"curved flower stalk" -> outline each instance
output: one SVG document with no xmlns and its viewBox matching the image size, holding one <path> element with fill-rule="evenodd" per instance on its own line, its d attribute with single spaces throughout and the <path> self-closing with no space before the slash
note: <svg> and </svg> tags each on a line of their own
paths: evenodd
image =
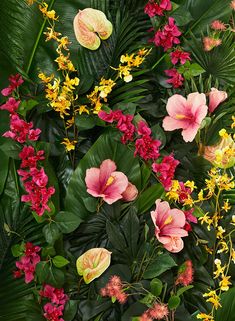
<svg viewBox="0 0 235 321">
<path fill-rule="evenodd" d="M 74 30 L 77 41 L 84 47 L 89 49 L 94 50 L 98 49 L 101 44 L 101 40 L 106 40 L 111 36 L 113 29 L 112 23 L 108 20 L 106 16 L 102 11 L 91 8 L 87 8 L 83 10 L 79 10 L 78 14 L 75 16 L 73 24 L 74 24 Z"/>
</svg>

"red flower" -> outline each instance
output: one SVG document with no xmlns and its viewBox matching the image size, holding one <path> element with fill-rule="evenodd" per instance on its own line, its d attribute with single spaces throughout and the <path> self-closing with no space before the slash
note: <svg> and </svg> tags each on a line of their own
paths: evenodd
<svg viewBox="0 0 235 321">
<path fill-rule="evenodd" d="M 165 156 L 162 160 L 162 162 L 158 164 L 154 163 L 152 166 L 153 171 L 160 174 L 158 177 L 160 181 L 166 190 L 169 190 L 172 184 L 172 179 L 174 178 L 175 170 L 179 163 L 180 163 L 178 160 L 174 159 L 173 155 L 168 155 L 170 156 Z"/>
<path fill-rule="evenodd" d="M 182 65 L 188 60 L 191 60 L 190 55 L 188 52 L 185 52 L 177 49 L 177 50 L 174 51 L 170 53 L 171 61 L 175 66 L 178 62 L 179 60 Z"/>
<path fill-rule="evenodd" d="M 165 49 L 163 50 L 166 51 L 171 48 L 172 48 L 174 44 L 179 44 L 180 42 L 181 41 L 177 38 L 181 35 L 181 33 L 178 28 L 175 24 L 175 22 L 174 18 L 170 17 L 168 19 L 168 24 L 165 26 L 164 27 L 162 31 L 160 30 L 156 32 L 153 41 L 156 46 L 161 46 Z"/>
<path fill-rule="evenodd" d="M 165 11 L 169 11 L 173 8 L 172 7 L 170 0 L 161 0 L 160 3 L 160 4 L 155 3 L 155 1 L 151 0 L 146 4 L 144 11 L 145 13 L 149 15 L 150 19 L 151 18 L 157 15 L 159 16 L 163 16 L 164 12 L 165 9 Z"/>
<path fill-rule="evenodd" d="M 17 88 L 24 82 L 21 76 L 22 75 L 17 74 L 16 75 L 12 75 L 9 77 L 9 81 L 10 83 L 8 87 L 3 89 L 1 92 L 1 93 L 3 96 L 7 96 L 11 95 L 13 91 Z"/>
<path fill-rule="evenodd" d="M 8 111 L 12 114 L 14 114 L 18 108 L 20 103 L 20 101 L 16 101 L 13 97 L 10 97 L 6 103 L 1 106 L 0 107 L 1 110 L 6 110 Z"/>
<path fill-rule="evenodd" d="M 179 73 L 178 73 L 177 69 L 173 69 L 175 68 L 169 70 L 165 70 L 165 73 L 170 77 L 171 77 L 170 79 L 166 80 L 167 83 L 172 84 L 172 85 L 174 88 L 178 88 L 182 86 L 184 81 L 184 80 L 183 76 Z"/>
</svg>

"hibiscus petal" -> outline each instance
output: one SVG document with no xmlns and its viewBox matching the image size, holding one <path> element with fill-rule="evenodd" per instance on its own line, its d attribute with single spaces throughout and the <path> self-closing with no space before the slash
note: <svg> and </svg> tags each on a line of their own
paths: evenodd
<svg viewBox="0 0 235 321">
<path fill-rule="evenodd" d="M 187 103 L 186 98 L 180 95 L 176 94 L 172 96 L 168 99 L 168 101 L 166 107 L 166 109 L 169 115 L 174 118 L 177 114 L 182 115 L 186 114 L 185 113 L 185 109 L 187 108 Z"/>
<path fill-rule="evenodd" d="M 182 133 L 183 138 L 185 142 L 192 142 L 194 139 L 197 133 L 199 128 L 200 128 L 200 125 L 196 123 L 194 123 L 194 124 L 190 126 L 186 129 L 183 130 Z"/>
<path fill-rule="evenodd" d="M 183 120 L 178 120 L 174 118 L 167 116 L 163 119 L 163 127 L 165 131 L 172 131 L 178 129 L 186 129 L 188 126 L 188 122 Z"/>
<path fill-rule="evenodd" d="M 106 184 L 109 178 L 116 169 L 116 165 L 115 162 L 109 159 L 107 159 L 103 161 L 100 166 L 100 174 L 99 176 L 100 186 L 105 187 Z"/>
<path fill-rule="evenodd" d="M 99 178 L 100 176 L 100 169 L 98 168 L 91 168 L 86 170 L 86 175 L 85 180 L 87 188 L 87 192 L 93 196 L 95 197 L 99 197 L 101 193 L 102 192 Z"/>
</svg>

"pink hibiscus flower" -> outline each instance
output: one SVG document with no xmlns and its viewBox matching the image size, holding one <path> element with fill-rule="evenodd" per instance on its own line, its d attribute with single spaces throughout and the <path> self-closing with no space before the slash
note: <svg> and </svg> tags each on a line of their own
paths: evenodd
<svg viewBox="0 0 235 321">
<path fill-rule="evenodd" d="M 184 245 L 182 238 L 188 235 L 188 232 L 184 228 L 186 221 L 184 212 L 180 210 L 176 209 L 170 209 L 169 203 L 165 201 L 161 202 L 159 198 L 156 202 L 156 210 L 151 212 L 151 217 L 155 226 L 155 234 L 159 242 L 163 244 L 164 248 L 173 253 L 176 253 L 182 250 Z"/>
<path fill-rule="evenodd" d="M 191 142 L 195 137 L 201 124 L 203 119 L 206 117 L 208 109 L 206 105 L 206 98 L 205 94 L 200 94 L 197 92 L 188 95 L 187 99 L 180 95 L 176 94 L 169 98 L 167 104 L 166 108 L 169 115 L 164 118 L 163 122 L 163 126 L 164 130 L 168 131 L 172 131 L 178 129 L 182 129 L 182 135 L 185 142 Z"/>
<path fill-rule="evenodd" d="M 99 168 L 91 168 L 86 170 L 86 175 L 85 180 L 87 188 L 88 193 L 95 197 L 102 197 L 106 203 L 111 204 L 118 200 L 123 198 L 122 193 L 127 189 L 128 185 L 128 179 L 125 174 L 116 170 L 116 164 L 112 160 L 108 159 L 102 162 Z"/>
</svg>

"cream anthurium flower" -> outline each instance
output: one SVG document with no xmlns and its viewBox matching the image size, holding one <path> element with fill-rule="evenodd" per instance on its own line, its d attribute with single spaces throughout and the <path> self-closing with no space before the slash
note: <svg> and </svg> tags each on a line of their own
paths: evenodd
<svg viewBox="0 0 235 321">
<path fill-rule="evenodd" d="M 85 10 L 80 10 L 74 19 L 74 30 L 77 41 L 84 47 L 89 49 L 94 50 L 98 49 L 101 43 L 100 39 L 105 40 L 109 38 L 112 33 L 113 27 L 111 22 L 107 19 L 105 14 L 98 10 L 91 8 L 86 8 Z"/>
<path fill-rule="evenodd" d="M 94 279 L 99 277 L 109 266 L 111 261 L 111 252 L 104 248 L 94 248 L 87 251 L 77 259 L 76 265 L 77 269 L 79 275 L 83 276 L 85 283 L 87 284 L 94 280 Z"/>
</svg>

